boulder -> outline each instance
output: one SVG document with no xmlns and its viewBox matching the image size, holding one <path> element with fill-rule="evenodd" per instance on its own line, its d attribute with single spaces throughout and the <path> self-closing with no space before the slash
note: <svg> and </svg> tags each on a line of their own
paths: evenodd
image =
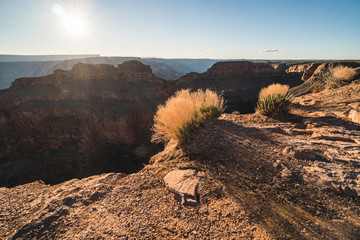
<svg viewBox="0 0 360 240">
<path fill-rule="evenodd" d="M 200 179 L 205 174 L 202 172 L 198 172 L 194 169 L 187 169 L 183 170 L 175 170 L 168 173 L 164 178 L 165 183 L 168 188 L 175 194 L 175 199 L 180 202 L 184 205 L 193 206 L 198 203 L 197 198 L 197 187 L 199 183 Z"/>
<path fill-rule="evenodd" d="M 353 122 L 360 123 L 360 111 L 353 109 L 351 110 L 350 110 L 348 118 L 349 117 Z"/>
</svg>

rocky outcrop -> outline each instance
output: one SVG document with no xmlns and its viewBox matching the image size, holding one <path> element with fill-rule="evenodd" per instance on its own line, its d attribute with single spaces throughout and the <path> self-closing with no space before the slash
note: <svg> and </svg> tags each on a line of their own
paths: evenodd
<svg viewBox="0 0 360 240">
<path fill-rule="evenodd" d="M 306 80 L 310 78 L 321 63 L 310 63 L 306 64 L 302 64 L 290 66 L 286 71 L 287 74 L 297 73 L 301 74 L 301 80 L 305 81 Z"/>
<path fill-rule="evenodd" d="M 312 88 L 317 84 L 322 84 L 327 74 L 334 68 L 338 66 L 344 66 L 356 69 L 357 75 L 354 76 L 353 79 L 359 79 L 360 75 L 359 71 L 360 63 L 359 61 L 336 61 L 332 62 L 324 62 L 312 63 L 300 65 L 296 65 L 289 67 L 285 72 L 290 75 L 293 74 L 297 74 L 301 75 L 301 80 L 304 80 L 303 84 L 297 86 L 290 90 L 293 96 L 299 96 L 311 92 Z"/>
<path fill-rule="evenodd" d="M 49 183 L 54 183 L 75 177 L 79 178 L 102 172 L 110 171 L 135 172 L 160 148 L 150 144 L 150 130 L 154 113 L 158 104 L 162 103 L 169 94 L 166 87 L 166 82 L 152 74 L 150 67 L 134 61 L 130 61 L 118 66 L 106 65 L 76 64 L 71 71 L 57 70 L 53 74 L 43 77 L 17 79 L 10 89 L 0 91 L 0 164 L 0 185 L 12 185 L 42 179 Z"/>
</svg>

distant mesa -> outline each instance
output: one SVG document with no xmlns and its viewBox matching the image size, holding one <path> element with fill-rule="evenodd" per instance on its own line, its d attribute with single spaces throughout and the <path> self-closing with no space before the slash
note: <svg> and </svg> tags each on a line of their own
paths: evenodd
<svg viewBox="0 0 360 240">
<path fill-rule="evenodd" d="M 152 70 L 150 66 L 149 65 L 145 65 L 142 63 L 138 61 L 132 60 L 134 61 L 126 61 L 122 64 L 119 64 L 118 67 L 118 72 L 129 73 L 152 73 Z"/>
</svg>

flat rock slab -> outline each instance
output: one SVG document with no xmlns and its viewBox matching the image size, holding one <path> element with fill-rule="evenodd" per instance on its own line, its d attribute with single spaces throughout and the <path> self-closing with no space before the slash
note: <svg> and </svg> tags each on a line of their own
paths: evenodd
<svg viewBox="0 0 360 240">
<path fill-rule="evenodd" d="M 307 172 L 308 173 L 304 176 L 304 180 L 310 183 L 316 184 L 322 188 L 337 191 L 353 197 L 358 197 L 360 194 L 360 180 L 359 182 L 360 173 L 359 169 L 355 169 L 344 166 L 334 163 L 330 163 L 320 162 L 316 161 L 312 166 L 304 167 Z"/>
<path fill-rule="evenodd" d="M 311 138 L 314 139 L 322 139 L 327 140 L 338 141 L 353 142 L 352 138 L 350 138 L 350 136 L 343 134 L 329 134 L 318 132 L 316 132 L 312 134 Z"/>
<path fill-rule="evenodd" d="M 351 157 L 338 154 L 333 151 L 329 149 L 330 150 L 325 151 L 324 154 L 326 157 L 328 159 L 332 161 L 336 161 L 344 163 L 349 163 L 357 165 L 359 164 L 359 161 Z"/>
<path fill-rule="evenodd" d="M 197 204 L 197 193 L 196 191 L 201 177 L 204 176 L 204 172 L 199 172 L 194 169 L 187 169 L 183 170 L 178 170 L 170 171 L 164 178 L 165 183 L 168 188 L 175 194 L 175 199 L 185 205 L 193 206 Z"/>
<path fill-rule="evenodd" d="M 313 149 L 301 148 L 286 147 L 283 151 L 283 155 L 288 156 L 293 158 L 302 159 L 315 159 L 317 158 L 317 154 L 316 153 Z"/>
<path fill-rule="evenodd" d="M 349 117 L 353 122 L 360 123 L 360 111 L 352 109 L 349 114 Z"/>
</svg>

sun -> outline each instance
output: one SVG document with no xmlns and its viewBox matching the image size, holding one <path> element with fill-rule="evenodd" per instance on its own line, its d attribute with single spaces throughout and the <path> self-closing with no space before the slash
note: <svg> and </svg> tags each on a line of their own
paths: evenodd
<svg viewBox="0 0 360 240">
<path fill-rule="evenodd" d="M 63 17 L 64 23 L 64 27 L 67 32 L 73 35 L 78 35 L 76 36 L 83 35 L 84 35 L 86 31 L 86 28 L 84 20 L 79 16 L 77 15 L 69 15 Z"/>
<path fill-rule="evenodd" d="M 75 9 L 69 10 L 70 9 L 65 9 L 59 4 L 54 4 L 52 8 L 52 12 L 59 17 L 62 21 L 63 26 L 65 30 L 67 33 L 72 35 L 77 36 L 85 35 L 87 28 L 86 29 L 85 19 L 81 13 Z"/>
</svg>

